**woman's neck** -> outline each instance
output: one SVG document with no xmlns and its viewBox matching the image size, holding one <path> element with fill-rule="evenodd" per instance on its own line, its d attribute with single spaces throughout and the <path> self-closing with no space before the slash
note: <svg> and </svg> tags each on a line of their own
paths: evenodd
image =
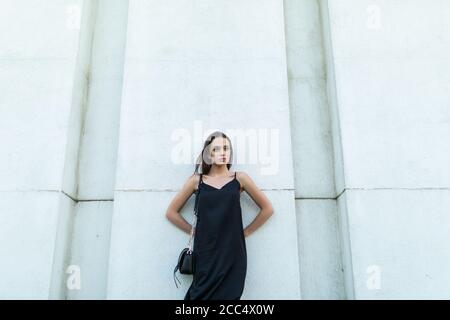
<svg viewBox="0 0 450 320">
<path fill-rule="evenodd" d="M 229 175 L 229 171 L 227 165 L 213 165 L 208 173 L 208 176 L 213 177 L 218 177 L 227 176 Z"/>
</svg>

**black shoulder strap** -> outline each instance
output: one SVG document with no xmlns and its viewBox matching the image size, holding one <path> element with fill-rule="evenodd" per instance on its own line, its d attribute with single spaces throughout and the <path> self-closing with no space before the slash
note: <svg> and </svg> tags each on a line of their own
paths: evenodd
<svg viewBox="0 0 450 320">
<path fill-rule="evenodd" d="M 200 177 L 197 189 L 198 190 L 194 193 L 196 194 L 195 199 L 194 210 L 194 214 L 197 215 L 198 201 L 200 190 L 200 183 L 202 180 L 202 174 L 200 174 Z"/>
</svg>

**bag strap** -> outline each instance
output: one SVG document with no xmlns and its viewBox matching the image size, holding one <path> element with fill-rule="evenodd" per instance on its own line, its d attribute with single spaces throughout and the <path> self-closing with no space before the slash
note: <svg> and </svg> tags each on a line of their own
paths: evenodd
<svg viewBox="0 0 450 320">
<path fill-rule="evenodd" d="M 192 243 L 194 230 L 196 227 L 198 213 L 197 215 L 198 208 L 198 204 L 200 189 L 200 184 L 202 181 L 202 174 L 200 174 L 199 182 L 198 185 L 197 189 L 195 193 L 196 194 L 195 198 L 194 211 L 194 220 L 193 225 L 191 229 L 190 236 L 188 244 L 189 250 L 188 252 L 191 253 L 193 250 L 192 245 L 194 244 Z"/>
</svg>

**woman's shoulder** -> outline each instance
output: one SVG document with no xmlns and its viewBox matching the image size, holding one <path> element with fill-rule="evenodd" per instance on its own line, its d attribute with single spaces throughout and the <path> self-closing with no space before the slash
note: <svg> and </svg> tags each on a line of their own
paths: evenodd
<svg viewBox="0 0 450 320">
<path fill-rule="evenodd" d="M 239 182 L 243 188 L 245 187 L 247 183 L 250 179 L 250 177 L 248 173 L 244 171 L 237 171 L 236 169 L 235 174 L 236 178 Z"/>
<path fill-rule="evenodd" d="M 236 169 L 235 173 L 237 178 L 245 179 L 250 176 L 244 171 L 237 171 Z"/>
<path fill-rule="evenodd" d="M 197 190 L 199 182 L 200 182 L 200 178 L 201 174 L 196 172 L 195 172 L 188 178 L 188 182 L 193 186 L 194 190 Z"/>
</svg>

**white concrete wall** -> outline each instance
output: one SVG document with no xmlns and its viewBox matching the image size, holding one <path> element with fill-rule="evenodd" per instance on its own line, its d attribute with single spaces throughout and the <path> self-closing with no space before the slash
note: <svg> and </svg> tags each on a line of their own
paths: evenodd
<svg viewBox="0 0 450 320">
<path fill-rule="evenodd" d="M 358 0 L 247 0 L 243 1 L 133 0 L 62 0 L 55 3 L 30 0 L 3 0 L 0 10 L 0 200 L 0 298 L 75 299 L 181 299 L 193 278 L 180 275 L 183 284 L 177 291 L 171 274 L 181 249 L 189 237 L 167 221 L 164 215 L 167 205 L 191 172 L 205 135 L 215 128 L 231 135 L 238 156 L 232 169 L 247 171 L 273 202 L 276 214 L 247 240 L 248 270 L 243 299 L 352 299 L 449 298 L 449 260 L 450 151 L 448 147 L 450 100 L 450 3 L 445 0 L 424 1 Z M 241 137 L 252 130 L 276 138 L 269 158 L 257 158 L 255 164 L 241 158 L 248 146 Z M 66 285 L 68 265 L 80 267 L 81 290 L 69 290 Z M 259 210 L 245 193 L 241 198 L 245 226 Z M 188 137 L 184 142 L 187 163 L 178 163 L 173 159 L 182 137 Z M 192 222 L 192 198 L 181 213 Z M 255 143 L 264 143 L 263 136 L 256 136 Z"/>
<path fill-rule="evenodd" d="M 261 175 L 264 164 L 239 163 L 235 169 L 247 171 L 264 191 L 271 190 L 268 194 L 274 203 L 276 213 L 264 227 L 247 240 L 248 252 L 248 276 L 242 299 L 282 298 L 299 299 L 300 294 L 290 133 L 283 9 L 282 2 L 277 0 L 221 1 L 136 1 L 130 1 L 122 103 L 116 187 L 112 227 L 108 285 L 108 298 L 183 298 L 193 277 L 181 276 L 182 286 L 177 290 L 173 281 L 172 272 L 181 249 L 187 244 L 188 236 L 170 223 L 165 217 L 165 211 L 170 200 L 193 170 L 193 159 L 201 149 L 202 137 L 195 136 L 194 127 L 197 120 L 203 137 L 212 128 L 218 127 L 228 133 L 236 141 L 233 129 L 279 130 L 279 145 L 276 153 L 277 167 L 271 174 Z M 177 164 L 170 158 L 177 142 L 172 140 L 172 133 L 183 133 L 192 139 L 192 149 L 188 149 L 189 164 Z M 248 198 L 242 197 L 243 213 L 247 224 L 257 211 Z M 275 270 L 269 277 L 266 270 Z M 191 212 L 189 207 L 182 213 Z"/>
<path fill-rule="evenodd" d="M 344 179 L 339 179 L 338 188 L 344 192 L 339 201 L 347 292 L 349 298 L 363 299 L 398 298 L 449 298 L 450 277 L 447 271 L 450 266 L 449 252 L 450 247 L 448 206 L 450 181 L 450 150 L 448 146 L 450 101 L 450 22 L 449 18 L 450 2 L 443 0 L 429 1 L 391 1 L 329 0 L 321 2 L 324 6 L 325 28 L 327 35 L 327 62 L 333 73 L 329 83 L 335 132 L 337 149 L 342 152 Z"/>
<path fill-rule="evenodd" d="M 0 85 L 2 93 L 0 100 L 0 141 L 2 156 L 0 160 L 0 262 L 0 298 L 46 299 L 63 297 L 63 269 L 67 256 L 72 210 L 74 202 L 69 196 L 75 192 L 70 183 L 63 187 L 64 173 L 66 169 L 66 154 L 72 130 L 69 121 L 73 109 L 79 106 L 74 101 L 74 88 L 77 84 L 75 71 L 80 63 L 78 53 L 83 41 L 80 28 L 80 20 L 84 1 L 71 0 L 54 2 L 20 1 L 5 0 L 1 2 L 0 19 Z"/>
</svg>

